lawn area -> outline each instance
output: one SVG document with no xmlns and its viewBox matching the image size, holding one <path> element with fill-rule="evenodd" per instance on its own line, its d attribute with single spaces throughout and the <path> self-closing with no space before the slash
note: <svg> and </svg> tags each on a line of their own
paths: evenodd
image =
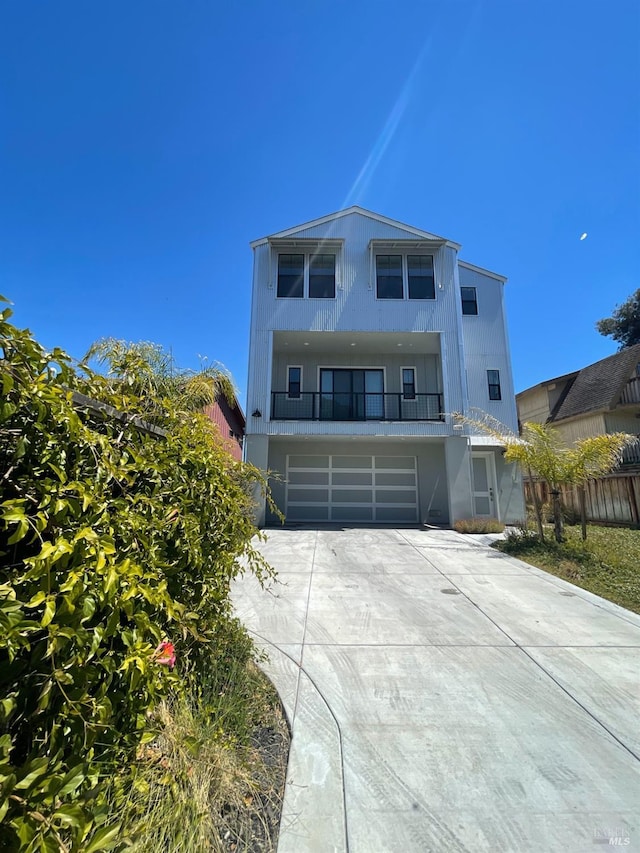
<svg viewBox="0 0 640 853">
<path fill-rule="evenodd" d="M 495 545 L 498 549 L 560 577 L 632 611 L 640 614 L 640 531 L 621 528 L 613 528 L 588 525 L 587 542 L 582 542 L 579 527 L 565 527 L 566 542 L 559 544 L 554 541 L 552 528 L 548 528 L 546 542 L 542 545 L 534 535 L 508 539 Z"/>
</svg>

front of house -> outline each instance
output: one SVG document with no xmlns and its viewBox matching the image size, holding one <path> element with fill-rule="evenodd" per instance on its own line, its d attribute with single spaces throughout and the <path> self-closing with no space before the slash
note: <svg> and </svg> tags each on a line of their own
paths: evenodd
<svg viewBox="0 0 640 853">
<path fill-rule="evenodd" d="M 245 459 L 275 475 L 271 482 L 274 500 L 288 522 L 381 523 L 423 523 L 444 525 L 473 516 L 497 517 L 509 522 L 524 516 L 519 472 L 504 463 L 500 447 L 490 439 L 468 435 L 468 429 L 455 422 L 451 413 L 481 409 L 515 431 L 517 422 L 503 305 L 504 278 L 458 260 L 459 244 L 357 207 L 353 207 L 253 242 L 254 266 Z M 274 523 L 275 516 L 262 503 L 257 523 Z"/>
</svg>

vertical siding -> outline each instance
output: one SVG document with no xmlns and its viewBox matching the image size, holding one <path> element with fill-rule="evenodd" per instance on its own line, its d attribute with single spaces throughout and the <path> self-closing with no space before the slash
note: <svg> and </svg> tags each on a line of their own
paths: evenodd
<svg viewBox="0 0 640 853">
<path fill-rule="evenodd" d="M 460 285 L 475 287 L 478 301 L 478 316 L 464 315 L 462 319 L 465 361 L 469 393 L 469 406 L 486 412 L 517 433 L 517 414 L 504 312 L 503 297 L 504 285 L 501 281 L 465 267 L 459 267 Z M 500 371 L 501 392 L 502 400 L 495 401 L 489 399 L 487 371 L 496 369 Z"/>
<path fill-rule="evenodd" d="M 253 419 L 250 414 L 256 407 L 264 414 L 269 409 L 269 365 L 272 354 L 269 334 L 276 330 L 441 332 L 443 390 L 446 412 L 459 411 L 465 408 L 464 377 L 460 369 L 461 338 L 459 316 L 459 292 L 456 279 L 456 251 L 445 246 L 433 250 L 436 287 L 436 300 L 407 301 L 376 300 L 374 279 L 372 281 L 369 240 L 418 239 L 411 232 L 378 222 L 356 212 L 332 222 L 297 232 L 296 238 L 344 239 L 343 249 L 338 253 L 339 270 L 336 298 L 332 300 L 276 299 L 276 251 L 267 244 L 256 247 L 248 392 L 248 432 L 263 433 L 267 431 L 267 418 Z M 331 432 L 332 425 L 327 423 L 327 432 Z"/>
</svg>

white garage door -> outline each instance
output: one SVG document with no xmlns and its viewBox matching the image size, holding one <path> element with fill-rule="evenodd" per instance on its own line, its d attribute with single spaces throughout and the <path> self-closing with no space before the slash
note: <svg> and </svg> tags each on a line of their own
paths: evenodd
<svg viewBox="0 0 640 853">
<path fill-rule="evenodd" d="M 288 521 L 332 521 L 413 522 L 418 521 L 416 457 L 407 456 L 317 455 L 288 455 L 287 459 L 286 516 Z"/>
</svg>

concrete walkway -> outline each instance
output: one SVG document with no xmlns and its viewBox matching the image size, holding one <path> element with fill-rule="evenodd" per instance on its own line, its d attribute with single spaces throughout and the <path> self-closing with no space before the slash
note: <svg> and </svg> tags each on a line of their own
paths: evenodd
<svg viewBox="0 0 640 853">
<path fill-rule="evenodd" d="M 271 530 L 261 550 L 279 573 L 279 581 L 264 592 L 250 576 L 239 582 L 233 591 L 237 612 L 271 656 L 266 668 L 281 696 L 294 731 L 278 853 L 402 853 L 506 851 L 591 851 L 599 844 L 640 851 L 640 617 L 454 532 L 411 529 Z"/>
</svg>

